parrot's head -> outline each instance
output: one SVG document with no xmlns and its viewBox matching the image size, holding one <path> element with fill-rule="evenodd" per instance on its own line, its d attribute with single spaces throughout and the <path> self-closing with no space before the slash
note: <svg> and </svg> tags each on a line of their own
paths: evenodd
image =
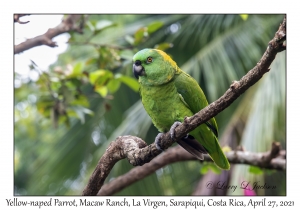
<svg viewBox="0 0 300 210">
<path fill-rule="evenodd" d="M 144 85 L 160 85 L 166 83 L 171 80 L 178 71 L 180 71 L 175 62 L 171 58 L 171 57 L 164 52 L 160 50 L 154 49 L 143 49 L 135 54 L 133 57 L 133 73 L 137 79 L 138 78 L 140 83 Z"/>
</svg>

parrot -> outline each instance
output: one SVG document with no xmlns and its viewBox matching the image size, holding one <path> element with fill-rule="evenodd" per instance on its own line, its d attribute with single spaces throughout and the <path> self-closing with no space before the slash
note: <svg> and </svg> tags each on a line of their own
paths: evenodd
<svg viewBox="0 0 300 210">
<path fill-rule="evenodd" d="M 188 74 L 180 69 L 172 58 L 162 50 L 146 48 L 136 53 L 133 57 L 133 74 L 138 79 L 140 96 L 144 108 L 150 117 L 154 125 L 160 132 L 155 139 L 155 144 L 157 148 L 161 150 L 160 143 L 161 134 L 170 131 L 171 137 L 173 139 L 175 128 L 183 122 L 185 117 L 190 117 L 208 105 L 206 97 L 196 80 Z M 186 136 L 181 139 L 177 140 L 177 143 L 193 155 L 200 160 L 204 159 L 203 154 L 208 154 L 217 166 L 222 169 L 226 170 L 230 170 L 230 165 L 219 144 L 218 139 L 218 129 L 215 117 L 197 127 Z"/>
</svg>

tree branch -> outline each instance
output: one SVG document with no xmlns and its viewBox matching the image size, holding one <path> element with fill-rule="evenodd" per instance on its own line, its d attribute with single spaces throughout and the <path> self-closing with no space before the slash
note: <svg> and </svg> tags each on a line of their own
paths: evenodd
<svg viewBox="0 0 300 210">
<path fill-rule="evenodd" d="M 175 139 L 180 139 L 201 124 L 204 123 L 219 113 L 226 108 L 250 87 L 258 81 L 266 73 L 270 70 L 269 68 L 277 53 L 285 50 L 284 42 L 286 39 L 286 16 L 284 19 L 273 39 L 269 43 L 267 48 L 264 54 L 256 66 L 252 69 L 244 76 L 239 81 L 235 81 L 231 84 L 229 89 L 220 98 L 203 109 L 191 117 L 186 117 L 183 123 L 175 129 Z M 142 147 L 146 143 L 141 143 L 142 140 L 136 137 L 125 138 L 124 143 L 118 141 L 124 137 L 119 137 L 116 141 L 111 144 L 107 151 L 100 160 L 88 184 L 84 190 L 82 195 L 96 195 L 102 186 L 105 178 L 113 166 L 119 159 L 127 158 L 131 164 L 135 166 L 144 164 L 151 161 L 156 156 L 162 152 L 157 149 L 154 143 L 148 146 Z M 170 136 L 170 131 L 161 136 L 161 148 L 165 150 L 174 143 Z M 110 150 L 111 146 L 117 142 L 119 142 L 120 151 Z M 134 140 L 139 139 L 138 147 L 132 143 L 132 139 Z M 233 155 L 233 161 L 239 161 L 235 159 Z M 103 160 L 105 164 L 102 166 Z M 126 146 L 123 149 L 121 146 Z M 108 155 L 110 158 L 106 159 Z M 274 161 L 278 164 L 278 162 Z"/>
<path fill-rule="evenodd" d="M 30 15 L 28 14 L 14 14 L 14 22 L 16 22 L 20 24 L 25 24 L 29 22 L 30 21 L 26 21 L 24 22 L 20 20 L 20 17 Z"/>
<path fill-rule="evenodd" d="M 96 195 L 103 184 L 106 178 L 110 171 L 113 167 L 116 162 L 127 157 L 129 159 L 135 159 L 134 151 L 147 146 L 147 144 L 141 139 L 137 137 L 133 136 L 121 136 L 123 137 L 118 137 L 115 141 L 111 142 L 111 143 L 104 154 L 99 161 L 92 175 L 89 180 L 88 184 L 84 190 L 82 195 Z"/>
<path fill-rule="evenodd" d="M 115 179 L 109 183 L 104 185 L 96 195 L 112 195 L 120 191 L 126 187 L 140 180 L 153 173 L 157 170 L 169 164 L 181 161 L 186 161 L 193 160 L 197 161 L 199 160 L 179 146 L 171 148 L 162 154 L 153 159 L 152 161 L 139 167 L 135 167 L 127 173 Z M 285 151 L 280 149 L 280 143 L 273 143 L 270 151 L 263 153 L 258 153 L 239 151 L 231 151 L 225 153 L 230 163 L 241 164 L 247 164 L 264 168 L 269 169 L 286 170 L 286 162 Z M 211 158 L 207 155 L 204 155 L 204 161 L 212 162 Z"/>
<path fill-rule="evenodd" d="M 52 41 L 52 37 L 53 38 L 57 36 L 66 32 L 75 31 L 82 33 L 82 28 L 78 27 L 76 23 L 81 17 L 81 15 L 69 15 L 65 18 L 64 18 L 60 24 L 54 28 L 50 28 L 45 34 L 29 39 L 19 44 L 14 47 L 14 54 L 17 54 L 24 51 L 34 47 L 42 45 L 46 45 L 50 47 L 55 47 L 57 46 L 56 42 Z M 21 16 L 18 16 L 17 18 L 17 19 Z"/>
</svg>

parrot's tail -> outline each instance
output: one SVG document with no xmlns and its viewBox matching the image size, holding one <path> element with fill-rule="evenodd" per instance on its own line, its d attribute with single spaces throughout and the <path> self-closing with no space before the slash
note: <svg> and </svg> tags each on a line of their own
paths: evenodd
<svg viewBox="0 0 300 210">
<path fill-rule="evenodd" d="M 211 150 L 205 149 L 209 152 L 208 153 L 217 166 L 221 168 L 221 169 L 228 170 L 230 169 L 230 164 L 227 159 L 227 158 L 223 152 L 219 144 L 219 142 L 217 138 L 215 136 L 214 146 Z"/>
</svg>

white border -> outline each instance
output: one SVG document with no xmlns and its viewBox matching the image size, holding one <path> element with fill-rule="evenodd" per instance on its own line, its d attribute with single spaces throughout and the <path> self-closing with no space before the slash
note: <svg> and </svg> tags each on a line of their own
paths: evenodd
<svg viewBox="0 0 300 210">
<path fill-rule="evenodd" d="M 267 200 L 290 200 L 295 201 L 295 206 L 288 209 L 299 209 L 299 181 L 296 177 L 300 174 L 298 162 L 299 144 L 298 122 L 300 102 L 299 97 L 299 54 L 298 50 L 299 42 L 299 16 L 297 1 L 279 1 L 275 0 L 259 1 L 226 1 L 222 0 L 216 1 L 199 1 L 193 0 L 183 1 L 159 1 L 155 0 L 147 1 L 118 1 L 114 0 L 106 1 L 59 1 L 55 0 L 49 1 L 44 1 L 30 0 L 24 1 L 18 0 L 7 3 L 1 3 L 1 31 L 0 35 L 1 49 L 1 73 L 0 92 L 1 99 L 0 117 L 1 143 L 0 148 L 1 184 L 0 203 L 1 209 L 20 209 L 20 207 L 8 207 L 5 199 L 13 199 L 13 101 L 13 22 L 12 18 L 14 13 L 124 13 L 128 14 L 133 13 L 206 13 L 234 13 L 238 14 L 255 13 L 287 13 L 287 159 L 288 163 L 287 172 L 287 196 L 277 197 L 267 197 Z M 153 200 L 168 200 L 173 198 L 179 200 L 202 199 L 202 197 L 166 197 L 149 197 Z M 18 197 L 18 199 L 27 200 L 46 200 L 50 197 L 37 196 L 39 197 Z M 90 200 L 97 200 L 109 198 L 119 200 L 124 199 L 121 197 L 115 197 L 95 198 L 89 197 Z M 54 197 L 63 200 L 79 199 L 82 197 Z M 239 200 L 248 201 L 249 197 L 235 197 Z M 227 199 L 231 199 L 227 197 L 213 197 L 214 200 Z M 129 200 L 134 199 L 140 200 L 144 197 L 128 197 Z M 70 207 L 69 209 L 85 209 L 88 207 L 80 207 L 74 208 Z M 41 207 L 49 209 L 58 209 L 53 205 L 52 207 Z M 258 207 L 254 209 L 265 209 L 269 207 Z M 144 209 L 154 209 L 151 207 L 141 207 Z M 260 200 L 264 197 L 257 197 L 256 200 Z M 207 201 L 210 197 L 203 197 Z M 94 207 L 94 209 L 100 209 L 101 207 Z M 225 209 L 232 208 L 228 205 Z M 204 208 L 199 206 L 197 209 Z M 178 208 L 174 207 L 174 209 L 184 209 Z"/>
</svg>

